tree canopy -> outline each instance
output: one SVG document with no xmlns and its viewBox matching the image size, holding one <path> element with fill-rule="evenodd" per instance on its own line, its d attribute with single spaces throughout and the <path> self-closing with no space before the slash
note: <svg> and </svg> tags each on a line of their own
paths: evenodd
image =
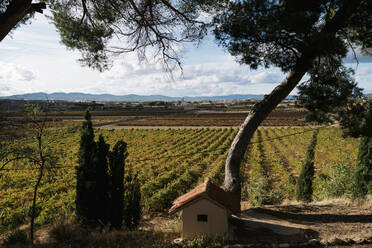
<svg viewBox="0 0 372 248">
<path fill-rule="evenodd" d="M 340 120 L 347 105 L 354 101 L 353 99 L 362 97 L 362 89 L 358 87 L 353 77 L 355 71 L 340 64 L 340 61 L 335 61 L 335 64 L 330 63 L 318 62 L 311 70 L 309 79 L 302 83 L 298 86 L 299 94 L 297 98 L 300 104 L 304 106 L 308 111 L 306 118 L 307 121 L 314 121 L 320 123 L 331 123 L 336 120 Z"/>
<path fill-rule="evenodd" d="M 237 57 L 238 61 L 255 69 L 259 66 L 276 66 L 287 72 L 294 68 L 301 57 L 307 53 L 314 53 L 318 59 L 327 57 L 338 59 L 345 57 L 350 43 L 361 48 L 364 53 L 371 53 L 372 38 L 370 33 L 372 26 L 372 2 L 368 0 L 353 2 L 345 0 L 323 0 L 307 1 L 285 0 L 280 1 L 262 0 L 255 1 L 237 1 L 231 2 L 228 9 L 215 18 L 216 27 L 214 32 L 219 43 L 227 48 L 230 53 Z M 335 23 L 335 18 L 342 7 L 349 4 L 355 5 L 356 9 L 344 24 L 336 30 L 335 34 L 330 32 Z M 318 64 L 317 59 L 313 63 Z"/>
<path fill-rule="evenodd" d="M 51 10 L 52 14 L 51 18 L 60 34 L 62 43 L 71 49 L 77 49 L 82 53 L 81 64 L 100 70 L 109 68 L 112 58 L 116 55 L 123 53 L 136 51 L 141 59 L 145 59 L 147 52 L 151 52 L 158 61 L 164 63 L 165 68 L 171 69 L 180 63 L 180 57 L 178 53 L 179 45 L 184 42 L 197 42 L 206 35 L 211 13 L 217 13 L 226 4 L 228 0 L 161 0 L 157 1 L 141 0 L 118 1 L 110 0 L 42 0 Z M 17 26 L 30 18 L 29 13 L 34 13 L 33 8 L 38 4 L 31 4 L 32 0 L 25 1 L 19 0 L 0 0 L 0 19 L 12 6 L 22 15 L 22 20 L 18 19 Z M 2 26 L 0 23 L 0 32 Z"/>
<path fill-rule="evenodd" d="M 153 1 L 143 0 L 116 1 L 110 0 L 51 0 L 50 4 L 53 15 L 53 20 L 61 36 L 63 44 L 72 49 L 78 49 L 82 54 L 81 63 L 100 70 L 106 69 L 110 64 L 111 56 L 127 52 L 137 51 L 140 58 L 145 59 L 148 49 L 170 69 L 179 62 L 178 45 L 183 42 L 197 42 L 206 34 L 207 23 L 202 19 L 201 13 L 217 11 L 224 1 L 196 0 L 176 0 L 172 1 L 166 0 Z"/>
</svg>

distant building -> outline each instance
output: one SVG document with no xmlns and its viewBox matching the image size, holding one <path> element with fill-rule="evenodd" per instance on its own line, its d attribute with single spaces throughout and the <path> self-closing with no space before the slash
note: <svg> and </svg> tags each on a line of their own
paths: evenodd
<svg viewBox="0 0 372 248">
<path fill-rule="evenodd" d="M 232 194 L 228 193 L 213 183 L 207 178 L 204 183 L 198 186 L 191 191 L 177 198 L 173 203 L 173 205 L 169 211 L 171 214 L 182 210 L 182 233 L 181 235 L 182 239 L 193 238 L 198 235 L 208 235 L 215 236 L 215 235 L 228 237 L 229 229 L 228 219 L 231 214 L 240 212 L 240 202 L 234 198 Z"/>
</svg>

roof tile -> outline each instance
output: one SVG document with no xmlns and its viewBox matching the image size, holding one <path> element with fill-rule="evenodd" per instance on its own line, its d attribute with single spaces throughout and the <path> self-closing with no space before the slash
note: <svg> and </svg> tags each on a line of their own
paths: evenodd
<svg viewBox="0 0 372 248">
<path fill-rule="evenodd" d="M 208 198 L 216 202 L 232 212 L 232 213 L 236 213 L 240 212 L 240 203 L 232 194 L 225 191 L 221 188 L 210 181 L 207 177 L 206 180 L 195 188 L 187 193 L 179 197 L 173 201 L 173 204 L 168 213 L 173 213 L 179 211 L 185 207 L 185 205 L 198 198 Z"/>
</svg>

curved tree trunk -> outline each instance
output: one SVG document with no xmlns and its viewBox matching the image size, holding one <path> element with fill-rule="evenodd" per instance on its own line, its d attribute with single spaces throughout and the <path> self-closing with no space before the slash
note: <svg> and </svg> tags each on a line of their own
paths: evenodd
<svg viewBox="0 0 372 248">
<path fill-rule="evenodd" d="M 333 37 L 340 29 L 344 27 L 347 20 L 357 9 L 362 0 L 345 0 L 343 6 L 339 9 L 335 15 L 323 28 L 315 38 L 310 42 L 308 47 L 296 64 L 294 68 L 282 82 L 268 95 L 259 103 L 255 105 L 253 109 L 248 115 L 238 132 L 233 141 L 226 160 L 225 167 L 225 174 L 224 187 L 226 191 L 233 193 L 240 202 L 241 196 L 240 165 L 243 159 L 244 154 L 254 133 L 262 122 L 282 100 L 284 100 L 297 85 L 304 75 L 312 67 L 312 62 L 319 54 L 320 49 L 327 41 L 327 37 Z"/>
<path fill-rule="evenodd" d="M 258 104 L 254 106 L 253 110 L 248 115 L 239 130 L 233 141 L 226 160 L 225 167 L 225 176 L 224 187 L 226 191 L 233 192 L 240 201 L 241 190 L 241 185 L 239 173 L 240 173 L 240 165 L 248 145 L 254 133 L 263 120 L 267 117 L 278 104 L 289 95 L 289 93 L 293 90 L 309 68 L 310 68 L 313 57 L 311 56 L 300 66 L 291 71 L 286 79 L 281 82 L 277 87 Z"/>
<path fill-rule="evenodd" d="M 33 12 L 37 12 L 42 13 L 44 8 L 46 8 L 46 4 L 44 3 L 38 3 L 32 4 L 32 0 L 12 0 L 4 13 L 0 15 L 0 43 L 8 34 L 26 15 L 27 14 Z"/>
</svg>

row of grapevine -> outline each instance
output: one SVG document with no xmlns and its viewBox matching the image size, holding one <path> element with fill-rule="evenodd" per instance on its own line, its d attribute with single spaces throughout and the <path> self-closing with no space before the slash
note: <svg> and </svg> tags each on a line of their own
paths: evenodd
<svg viewBox="0 0 372 248">
<path fill-rule="evenodd" d="M 96 135 L 102 134 L 107 142 L 112 146 L 117 140 L 122 139 L 127 142 L 129 155 L 126 162 L 126 171 L 137 172 L 142 186 L 143 206 L 152 211 L 165 211 L 172 201 L 181 194 L 186 192 L 203 181 L 206 176 L 219 185 L 223 184 L 224 168 L 226 156 L 237 129 L 227 128 L 201 128 L 199 129 L 167 129 L 149 130 L 141 129 L 105 130 L 97 130 Z M 312 132 L 311 128 L 272 128 L 264 129 L 260 128 L 254 135 L 247 151 L 241 168 L 242 182 L 242 199 L 253 205 L 276 203 L 285 198 L 293 199 L 294 185 L 294 180 L 298 176 Z M 79 133 L 74 129 L 65 129 L 49 137 L 47 141 L 49 146 L 53 148 L 60 157 L 60 162 L 57 166 L 62 168 L 49 171 L 41 183 L 40 190 L 39 212 L 37 220 L 39 224 L 50 222 L 54 217 L 70 215 L 74 213 L 75 186 L 76 182 L 74 166 L 78 163 L 76 153 L 79 146 Z M 23 169 L 27 170 L 0 171 L 0 229 L 9 228 L 26 223 L 28 219 L 33 186 L 35 181 L 37 171 L 31 169 L 28 161 L 15 161 L 6 168 Z M 343 139 L 341 130 L 337 128 L 325 128 L 320 130 L 315 153 L 316 176 L 314 187 L 314 192 L 316 199 L 321 199 L 329 195 L 325 190 L 330 185 L 343 182 L 333 176 L 335 165 L 341 164 L 348 167 L 336 167 L 342 169 L 353 168 L 356 159 L 358 140 L 350 138 Z M 12 144 L 8 143 L 9 147 L 32 142 L 26 137 Z"/>
</svg>

